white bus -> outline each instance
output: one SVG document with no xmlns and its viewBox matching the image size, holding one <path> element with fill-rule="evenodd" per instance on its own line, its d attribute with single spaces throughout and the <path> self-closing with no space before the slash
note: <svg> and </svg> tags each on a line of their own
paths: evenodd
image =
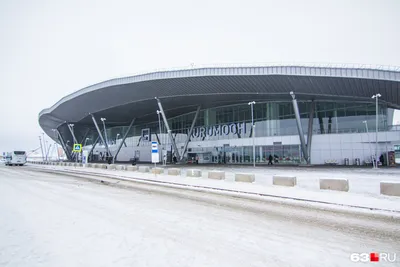
<svg viewBox="0 0 400 267">
<path fill-rule="evenodd" d="M 6 156 L 6 160 L 5 165 L 10 166 L 16 165 L 21 166 L 22 166 L 27 163 L 26 162 L 27 157 L 25 151 L 15 151 L 11 152 L 8 152 Z"/>
</svg>

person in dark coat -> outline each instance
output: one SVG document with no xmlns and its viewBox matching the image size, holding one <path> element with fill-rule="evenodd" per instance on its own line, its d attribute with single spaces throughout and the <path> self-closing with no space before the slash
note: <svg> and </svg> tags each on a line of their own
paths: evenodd
<svg viewBox="0 0 400 267">
<path fill-rule="evenodd" d="M 271 155 L 269 155 L 268 161 L 269 159 L 268 164 L 269 165 L 273 165 L 273 156 Z"/>
<path fill-rule="evenodd" d="M 384 166 L 384 157 L 382 153 L 379 159 L 380 163 L 381 161 L 382 166 Z"/>
</svg>

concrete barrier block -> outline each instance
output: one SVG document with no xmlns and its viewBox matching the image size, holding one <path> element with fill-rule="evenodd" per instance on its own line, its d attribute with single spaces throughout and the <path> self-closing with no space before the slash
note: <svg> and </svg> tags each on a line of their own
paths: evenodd
<svg viewBox="0 0 400 267">
<path fill-rule="evenodd" d="M 331 190 L 339 191 L 343 191 L 348 192 L 349 190 L 349 184 L 347 179 L 320 179 L 320 189 Z"/>
<path fill-rule="evenodd" d="M 153 168 L 151 169 L 151 173 L 156 174 L 163 174 L 164 172 L 164 168 L 160 168 L 156 167 L 158 168 Z"/>
<path fill-rule="evenodd" d="M 89 168 L 93 167 L 93 164 L 92 163 L 88 163 L 84 166 Z"/>
<path fill-rule="evenodd" d="M 116 168 L 116 170 L 126 170 L 126 166 L 124 165 L 117 165 Z"/>
<path fill-rule="evenodd" d="M 399 196 L 400 198 L 400 182 L 381 181 L 380 184 L 380 193 L 384 195 L 395 196 Z"/>
<path fill-rule="evenodd" d="M 211 179 L 224 180 L 225 178 L 225 172 L 223 171 L 209 171 L 208 174 L 208 178 Z"/>
<path fill-rule="evenodd" d="M 107 169 L 107 164 L 100 164 L 100 168 L 103 169 Z"/>
<path fill-rule="evenodd" d="M 236 174 L 235 175 L 235 181 L 238 182 L 246 182 L 251 183 L 255 181 L 255 174 L 238 173 Z"/>
<path fill-rule="evenodd" d="M 116 170 L 116 165 L 114 164 L 109 164 L 108 166 L 107 164 L 107 169 L 114 170 Z"/>
<path fill-rule="evenodd" d="M 144 173 L 151 171 L 150 170 L 149 166 L 139 166 L 138 171 Z"/>
<path fill-rule="evenodd" d="M 186 176 L 189 177 L 202 177 L 202 173 L 201 170 L 195 169 L 190 169 L 186 171 Z"/>
<path fill-rule="evenodd" d="M 78 165 L 79 167 L 83 167 L 83 163 L 79 163 Z"/>
<path fill-rule="evenodd" d="M 297 182 L 296 177 L 294 176 L 276 175 L 274 175 L 273 178 L 273 185 L 288 186 L 292 187 L 296 186 Z"/>
<path fill-rule="evenodd" d="M 136 166 L 127 166 L 126 170 L 129 171 L 137 171 L 138 169 L 138 167 Z"/>
<path fill-rule="evenodd" d="M 181 170 L 177 168 L 169 168 L 168 171 L 168 175 L 172 175 L 177 176 L 181 174 Z"/>
</svg>

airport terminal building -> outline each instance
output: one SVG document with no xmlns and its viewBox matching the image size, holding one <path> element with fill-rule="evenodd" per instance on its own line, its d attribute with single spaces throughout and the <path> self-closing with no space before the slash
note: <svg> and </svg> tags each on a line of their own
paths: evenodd
<svg viewBox="0 0 400 267">
<path fill-rule="evenodd" d="M 82 89 L 65 97 L 39 114 L 39 124 L 47 134 L 63 147 L 68 158 L 72 160 L 76 156 L 71 152 L 73 143 L 81 143 L 89 152 L 91 161 L 101 161 L 110 155 L 117 161 L 127 161 L 135 157 L 140 162 L 151 162 L 151 141 L 157 141 L 170 163 L 175 158 L 179 161 L 186 162 L 196 160 L 200 163 L 231 164 L 251 164 L 254 158 L 257 164 L 266 164 L 271 154 L 276 164 L 298 164 L 302 163 L 319 164 L 361 164 L 370 162 L 372 154 L 385 155 L 385 161 L 396 158 L 396 152 L 400 144 L 400 125 L 393 125 L 394 110 L 400 108 L 400 68 L 375 68 L 368 66 L 282 66 L 273 65 L 269 66 L 256 66 L 197 68 L 156 72 L 105 81 Z"/>
</svg>

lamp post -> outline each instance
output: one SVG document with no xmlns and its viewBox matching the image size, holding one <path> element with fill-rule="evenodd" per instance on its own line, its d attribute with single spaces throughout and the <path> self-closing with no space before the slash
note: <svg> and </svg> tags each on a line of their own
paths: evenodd
<svg viewBox="0 0 400 267">
<path fill-rule="evenodd" d="M 40 146 L 42 155 L 42 159 L 44 162 L 44 153 L 42 143 L 41 136 L 39 135 Z"/>
<path fill-rule="evenodd" d="M 67 151 L 68 149 L 68 144 L 70 141 L 71 140 L 67 140 L 67 142 L 65 144 Z M 67 155 L 69 154 L 64 155 L 67 157 L 67 160 L 68 158 Z M 65 153 L 67 153 L 66 151 Z"/>
<path fill-rule="evenodd" d="M 74 124 L 69 124 L 69 125 L 71 128 L 72 134 L 72 138 L 75 139 L 74 136 Z M 79 153 L 75 152 L 75 159 L 76 157 L 75 161 L 78 162 L 78 154 Z M 77 140 L 73 140 L 74 143 L 78 141 Z"/>
<path fill-rule="evenodd" d="M 159 124 L 159 128 L 160 136 L 159 136 L 161 148 L 162 154 L 164 153 L 164 151 L 162 147 L 162 141 L 161 143 L 162 137 L 161 123 L 160 114 L 161 116 L 161 111 L 159 110 L 155 111 L 157 112 Z M 163 161 L 163 154 L 162 156 L 161 154 L 162 159 Z M 164 164 L 164 161 L 163 162 Z"/>
<path fill-rule="evenodd" d="M 107 150 L 107 148 L 109 149 L 108 145 L 109 145 L 107 134 L 106 128 L 105 124 L 106 118 L 101 118 L 101 120 L 103 124 L 104 133 L 105 137 L 105 143 L 104 145 Z M 110 154 L 109 151 L 110 150 L 108 150 L 106 155 Z M 106 159 L 107 161 L 107 156 Z"/>
<path fill-rule="evenodd" d="M 45 139 L 45 135 L 42 131 L 43 140 L 44 154 L 45 152 L 44 160 L 47 161 L 47 153 Z"/>
<path fill-rule="evenodd" d="M 88 140 L 90 140 L 90 138 L 86 138 L 84 143 L 83 147 L 85 147 Z"/>
<path fill-rule="evenodd" d="M 116 146 L 118 143 L 117 142 L 119 136 L 120 136 L 119 132 L 116 136 L 116 140 L 115 142 Z"/>
<path fill-rule="evenodd" d="M 105 124 L 106 118 L 101 118 L 101 120 L 103 124 L 105 139 L 105 141 L 107 145 L 109 144 L 108 141 L 107 135 L 106 128 Z"/>
<path fill-rule="evenodd" d="M 375 151 L 376 155 L 376 161 L 375 168 L 378 168 L 378 158 L 379 160 L 378 153 L 378 127 L 379 123 L 378 119 L 379 111 L 378 103 L 379 101 L 379 97 L 381 97 L 381 94 L 378 93 L 374 95 L 373 94 L 372 99 L 376 99 L 376 146 Z"/>
<path fill-rule="evenodd" d="M 255 138 L 254 140 L 255 136 L 255 128 L 253 112 L 253 106 L 257 103 L 254 101 L 250 102 L 247 104 L 251 106 L 252 128 L 252 134 L 253 150 L 253 167 L 255 167 Z"/>
<path fill-rule="evenodd" d="M 368 124 L 366 120 L 363 121 L 363 122 L 365 125 L 368 139 L 370 154 L 371 156 L 369 156 L 373 159 L 373 158 L 372 157 L 372 151 L 370 137 L 369 135 Z M 372 161 L 373 168 L 375 167 L 374 160 L 373 160 Z"/>
</svg>

